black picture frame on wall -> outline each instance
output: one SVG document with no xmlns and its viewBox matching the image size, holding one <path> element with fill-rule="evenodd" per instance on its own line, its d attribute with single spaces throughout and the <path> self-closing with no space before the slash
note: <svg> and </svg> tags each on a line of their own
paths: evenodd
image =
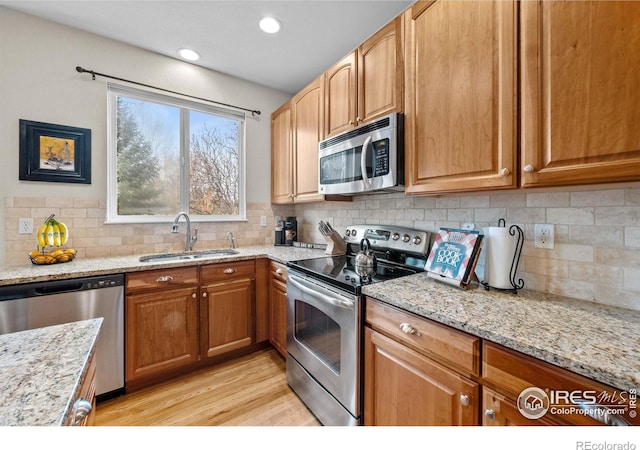
<svg viewBox="0 0 640 450">
<path fill-rule="evenodd" d="M 88 129 L 19 119 L 19 180 L 91 184 L 91 130 Z"/>
</svg>

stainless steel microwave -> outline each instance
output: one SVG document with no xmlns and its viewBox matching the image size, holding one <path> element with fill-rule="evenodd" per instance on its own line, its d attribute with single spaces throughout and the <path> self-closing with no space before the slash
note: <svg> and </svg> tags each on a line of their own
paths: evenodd
<svg viewBox="0 0 640 450">
<path fill-rule="evenodd" d="M 334 194 L 350 195 L 367 193 L 384 190 L 404 191 L 404 138 L 403 115 L 399 113 L 394 113 L 322 141 L 319 144 L 319 193 L 327 195 Z"/>
</svg>

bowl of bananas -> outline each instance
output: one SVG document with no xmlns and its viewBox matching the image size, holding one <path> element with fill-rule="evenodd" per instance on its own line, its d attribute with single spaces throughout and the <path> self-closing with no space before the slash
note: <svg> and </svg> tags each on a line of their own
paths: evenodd
<svg viewBox="0 0 640 450">
<path fill-rule="evenodd" d="M 37 234 L 37 240 L 38 248 L 28 254 L 31 262 L 36 265 L 45 265 L 72 261 L 76 255 L 76 251 L 72 248 L 60 248 L 66 244 L 69 237 L 69 231 L 67 226 L 54 218 L 55 214 L 51 214 L 39 228 Z"/>
</svg>

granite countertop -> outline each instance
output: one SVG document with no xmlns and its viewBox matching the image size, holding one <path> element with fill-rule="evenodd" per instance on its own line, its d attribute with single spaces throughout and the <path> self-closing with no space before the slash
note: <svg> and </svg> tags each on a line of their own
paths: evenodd
<svg viewBox="0 0 640 450">
<path fill-rule="evenodd" d="M 530 290 L 520 290 L 517 295 L 495 290 L 486 291 L 481 285 L 476 289 L 464 290 L 433 280 L 425 272 L 381 283 L 369 285 L 363 288 L 364 294 L 392 305 L 515 350 L 622 390 L 640 387 L 640 311 L 613 307 Z"/>
<path fill-rule="evenodd" d="M 99 318 L 8 334 L 0 335 L 0 377 L 3 381 L 0 385 L 0 426 L 70 425 L 72 420 L 73 406 L 86 373 L 103 320 Z"/>
<path fill-rule="evenodd" d="M 47 265 L 34 265 L 26 261 L 24 265 L 16 266 L 4 266 L 0 271 L 0 286 L 6 285 L 80 277 L 139 271 L 169 267 L 179 267 L 235 261 L 267 257 L 273 260 L 284 263 L 294 260 L 325 256 L 324 250 L 312 249 L 289 246 L 260 246 L 236 248 L 239 254 L 209 257 L 191 260 L 164 262 L 139 262 L 140 255 L 119 257 L 86 259 L 77 258 L 70 262 Z"/>
</svg>

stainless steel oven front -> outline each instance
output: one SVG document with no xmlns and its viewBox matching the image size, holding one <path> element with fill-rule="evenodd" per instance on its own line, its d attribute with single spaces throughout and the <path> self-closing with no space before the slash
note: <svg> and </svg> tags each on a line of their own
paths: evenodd
<svg viewBox="0 0 640 450">
<path fill-rule="evenodd" d="M 289 268 L 287 280 L 287 366 L 286 371 L 288 384 L 324 425 L 359 425 L 361 414 L 360 371 L 360 342 L 362 313 L 360 296 L 337 288 Z"/>
</svg>

